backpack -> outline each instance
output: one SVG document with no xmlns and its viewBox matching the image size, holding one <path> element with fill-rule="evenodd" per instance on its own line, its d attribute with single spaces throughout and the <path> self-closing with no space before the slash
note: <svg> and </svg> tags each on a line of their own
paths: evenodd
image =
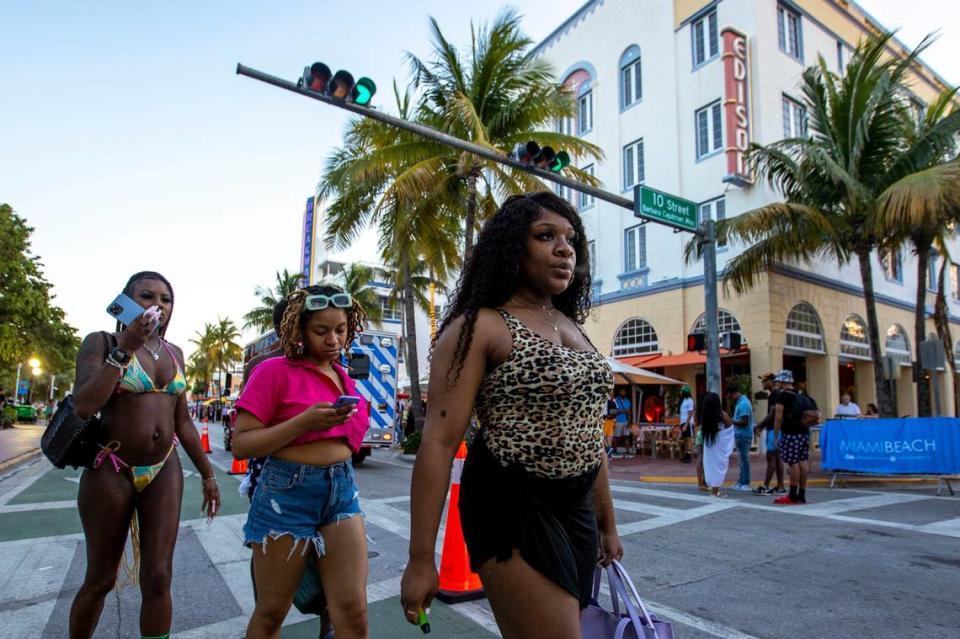
<svg viewBox="0 0 960 639">
<path fill-rule="evenodd" d="M 807 427 L 817 424 L 819 420 L 818 408 L 816 404 L 809 395 L 800 393 L 796 391 L 783 391 L 792 393 L 795 398 L 793 404 L 793 409 L 789 417 L 791 423 L 798 426 Z"/>
</svg>

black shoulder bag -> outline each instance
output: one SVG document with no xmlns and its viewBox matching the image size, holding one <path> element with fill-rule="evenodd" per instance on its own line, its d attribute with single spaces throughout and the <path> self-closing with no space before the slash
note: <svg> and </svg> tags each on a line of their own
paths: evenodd
<svg viewBox="0 0 960 639">
<path fill-rule="evenodd" d="M 67 395 L 58 405 L 43 433 L 41 440 L 41 450 L 55 467 L 62 469 L 69 465 L 76 469 L 81 466 L 88 468 L 92 466 L 99 451 L 99 441 L 101 433 L 101 423 L 98 416 L 92 416 L 86 421 L 77 416 L 73 395 Z M 109 352 L 109 340 L 104 332 L 104 360 Z"/>
</svg>

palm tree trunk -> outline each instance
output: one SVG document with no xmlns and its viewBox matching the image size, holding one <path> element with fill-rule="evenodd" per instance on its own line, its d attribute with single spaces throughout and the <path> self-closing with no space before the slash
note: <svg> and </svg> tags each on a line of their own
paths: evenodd
<svg viewBox="0 0 960 639">
<path fill-rule="evenodd" d="M 920 345 L 925 340 L 926 302 L 927 280 L 929 264 L 929 244 L 918 243 L 916 247 L 918 270 L 916 300 L 914 323 L 914 352 L 916 361 L 920 361 Z M 921 375 L 917 382 L 917 398 L 918 416 L 926 417 L 931 415 L 930 383 L 926 377 Z"/>
<path fill-rule="evenodd" d="M 954 416 L 960 413 L 957 409 L 958 395 L 957 373 L 956 360 L 954 356 L 954 345 L 949 326 L 949 310 L 946 298 L 946 285 L 945 280 L 948 261 L 945 255 L 940 267 L 934 315 L 934 319 L 937 332 L 943 344 L 947 365 L 950 371 L 950 378 L 954 392 L 954 399 L 953 412 Z M 949 415 L 949 408 L 943 412 Z"/>
<path fill-rule="evenodd" d="M 419 371 L 418 350 L 415 317 L 415 301 L 408 255 L 404 254 L 401 260 L 401 269 L 403 288 L 403 296 L 405 331 L 407 335 L 406 343 L 407 353 L 407 373 L 410 380 L 411 395 L 410 408 L 414 419 L 415 431 L 420 432 L 423 426 L 423 412 L 421 408 L 421 392 L 419 382 L 420 375 Z"/>
<path fill-rule="evenodd" d="M 476 173 L 475 169 L 468 175 L 467 182 L 467 194 L 465 228 L 465 240 L 464 261 L 468 260 L 472 252 L 477 206 L 477 184 L 479 177 Z"/>
<path fill-rule="evenodd" d="M 870 250 L 858 249 L 857 253 L 861 275 L 866 314 L 867 331 L 872 361 L 873 361 L 875 389 L 879 412 L 882 417 L 890 417 L 895 416 L 888 385 L 884 377 L 883 363 L 880 345 L 874 286 L 873 286 L 871 258 Z"/>
</svg>

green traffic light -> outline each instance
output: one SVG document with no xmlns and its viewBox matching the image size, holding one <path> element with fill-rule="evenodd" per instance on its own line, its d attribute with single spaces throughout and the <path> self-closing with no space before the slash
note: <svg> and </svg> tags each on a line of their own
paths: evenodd
<svg viewBox="0 0 960 639">
<path fill-rule="evenodd" d="M 570 157 L 568 153 L 560 150 L 550 162 L 549 169 L 552 172 L 560 172 L 570 164 Z"/>
<path fill-rule="evenodd" d="M 376 91 L 376 85 L 370 78 L 362 77 L 356 81 L 352 91 L 352 98 L 354 103 L 363 106 L 368 105 Z"/>
</svg>

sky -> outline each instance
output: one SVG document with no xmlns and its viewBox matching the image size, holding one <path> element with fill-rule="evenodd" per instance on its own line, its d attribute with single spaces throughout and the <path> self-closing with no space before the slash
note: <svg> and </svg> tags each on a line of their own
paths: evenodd
<svg viewBox="0 0 960 639">
<path fill-rule="evenodd" d="M 390 80 L 408 78 L 405 51 L 423 57 L 429 55 L 429 16 L 435 17 L 450 40 L 466 45 L 471 21 L 489 20 L 505 5 L 499 2 L 461 3 L 446 0 L 368 1 L 363 3 L 287 1 L 280 3 L 217 0 L 138 3 L 106 1 L 91 3 L 4 0 L 0 5 L 0 198 L 35 228 L 32 246 L 70 323 L 82 334 L 113 327 L 104 310 L 135 271 L 156 269 L 173 284 L 177 302 L 167 338 L 190 351 L 188 340 L 207 323 L 226 316 L 240 325 L 243 314 L 256 305 L 255 285 L 272 285 L 276 270 L 298 270 L 303 207 L 320 177 L 324 158 L 341 141 L 346 113 L 234 74 L 237 62 L 292 80 L 315 59 L 376 79 L 380 91 L 373 103 L 390 106 Z M 927 33 L 940 28 L 940 38 L 923 58 L 949 82 L 960 82 L 960 3 L 944 0 L 860 0 L 860 4 L 886 27 L 901 27 L 900 38 L 913 46 Z M 539 42 L 582 5 L 582 0 L 514 0 L 527 34 Z M 347 250 L 345 258 L 371 260 L 370 241 Z"/>
</svg>

